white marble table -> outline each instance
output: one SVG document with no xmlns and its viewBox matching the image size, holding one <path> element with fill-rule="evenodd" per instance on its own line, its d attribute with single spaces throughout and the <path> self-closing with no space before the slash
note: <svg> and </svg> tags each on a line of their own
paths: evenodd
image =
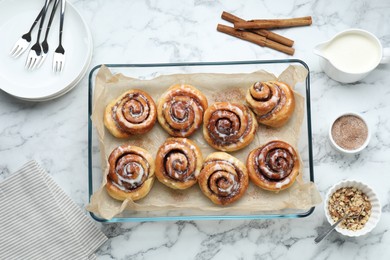
<svg viewBox="0 0 390 260">
<path fill-rule="evenodd" d="M 382 203 L 383 214 L 378 226 L 367 236 L 353 239 L 344 237 L 335 232 L 317 246 L 313 240 L 327 225 L 321 204 L 317 207 L 311 216 L 301 219 L 281 219 L 246 221 L 204 221 L 154 222 L 99 225 L 110 239 L 97 253 L 100 259 L 390 259 L 390 186 L 389 182 L 390 172 L 390 81 L 389 65 L 381 65 L 365 79 L 356 84 L 344 85 L 331 80 L 320 70 L 317 58 L 312 51 L 315 45 L 329 38 L 337 32 L 352 27 L 367 29 L 378 36 L 384 46 L 390 46 L 390 2 L 386 0 L 365 1 L 361 0 L 332 1 L 321 0 L 303 1 L 245 1 L 177 0 L 170 1 L 80 0 L 70 0 L 85 18 L 90 27 L 94 41 L 94 52 L 91 67 L 103 63 L 143 63 L 197 61 L 222 61 L 289 58 L 284 54 L 257 46 L 216 32 L 216 24 L 222 22 L 220 15 L 224 9 L 244 18 L 266 17 L 271 18 L 284 17 L 313 16 L 313 25 L 309 27 L 280 30 L 281 34 L 294 39 L 296 51 L 294 57 L 304 60 L 311 69 L 311 91 L 315 180 L 322 195 L 335 183 L 342 179 L 351 178 L 363 180 L 375 188 Z M 83 208 L 88 202 L 87 181 L 87 76 L 82 81 L 73 91 L 58 99 L 43 103 L 25 103 L 0 91 L 0 177 L 4 178 L 28 160 L 34 159 L 40 162 L 71 198 Z M 340 110 L 351 110 L 365 114 L 373 131 L 371 141 L 368 148 L 358 155 L 348 157 L 335 152 L 328 143 L 327 134 L 330 121 Z"/>
</svg>

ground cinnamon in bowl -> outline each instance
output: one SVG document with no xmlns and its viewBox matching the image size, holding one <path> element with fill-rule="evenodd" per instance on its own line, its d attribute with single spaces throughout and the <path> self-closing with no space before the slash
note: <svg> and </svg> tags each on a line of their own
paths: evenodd
<svg viewBox="0 0 390 260">
<path fill-rule="evenodd" d="M 347 114 L 340 117 L 335 120 L 331 128 L 331 133 L 333 141 L 340 147 L 346 150 L 354 150 L 358 149 L 364 145 L 368 137 L 368 129 L 367 125 L 364 120 L 356 115 L 351 114 Z"/>
</svg>

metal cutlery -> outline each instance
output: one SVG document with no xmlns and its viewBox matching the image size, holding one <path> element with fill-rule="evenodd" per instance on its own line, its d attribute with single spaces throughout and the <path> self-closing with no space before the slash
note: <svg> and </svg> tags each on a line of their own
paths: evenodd
<svg viewBox="0 0 390 260">
<path fill-rule="evenodd" d="M 316 238 L 314 239 L 315 243 L 319 243 L 321 241 L 331 233 L 342 221 L 348 218 L 356 218 L 360 216 L 363 211 L 363 207 L 359 212 L 355 212 L 348 214 L 346 214 L 331 226 L 324 232 Z"/>
<path fill-rule="evenodd" d="M 15 44 L 10 53 L 9 53 L 12 57 L 17 58 L 27 49 L 31 42 L 31 35 L 32 31 L 42 16 L 45 11 L 46 5 L 44 5 L 41 10 L 37 17 L 35 19 L 29 31 L 23 35 L 21 37 Z"/>
<path fill-rule="evenodd" d="M 40 43 L 40 39 L 42 28 L 43 26 L 46 13 L 50 0 L 45 0 L 45 4 L 43 12 L 41 18 L 38 31 L 36 43 L 32 46 L 30 50 L 26 61 L 25 66 L 27 69 L 31 70 L 35 69 L 38 64 L 40 59 L 41 59 L 42 49 Z"/>
<path fill-rule="evenodd" d="M 48 37 L 52 22 L 56 12 L 56 10 L 60 1 L 61 0 L 55 0 L 55 1 L 53 5 L 51 13 L 46 30 L 45 35 L 44 41 L 41 44 L 42 49 L 41 58 L 38 65 L 37 64 L 37 68 L 40 68 L 45 60 L 47 56 L 49 49 L 48 40 L 47 42 Z"/>
<path fill-rule="evenodd" d="M 65 51 L 62 45 L 62 40 L 63 26 L 65 9 L 66 1 L 64 0 L 60 0 L 61 2 L 60 24 L 59 37 L 59 44 L 54 53 L 53 58 L 53 62 L 52 66 L 53 72 L 62 72 L 64 68 L 65 58 Z"/>
</svg>

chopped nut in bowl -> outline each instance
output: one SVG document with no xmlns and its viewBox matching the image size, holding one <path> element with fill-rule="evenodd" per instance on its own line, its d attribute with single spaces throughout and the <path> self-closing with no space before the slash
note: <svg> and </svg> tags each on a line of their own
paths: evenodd
<svg viewBox="0 0 390 260">
<path fill-rule="evenodd" d="M 380 203 L 376 194 L 369 186 L 361 182 L 352 180 L 346 180 L 334 185 L 327 193 L 324 203 L 326 217 L 329 223 L 333 224 L 345 215 L 349 216 L 336 227 L 336 231 L 346 236 L 355 237 L 369 233 L 376 225 L 380 219 L 381 211 Z"/>
</svg>

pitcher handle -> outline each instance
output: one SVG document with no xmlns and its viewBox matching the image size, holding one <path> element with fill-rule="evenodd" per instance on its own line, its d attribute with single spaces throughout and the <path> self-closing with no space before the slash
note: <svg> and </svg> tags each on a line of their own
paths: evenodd
<svg viewBox="0 0 390 260">
<path fill-rule="evenodd" d="M 380 62 L 381 64 L 390 63 L 390 47 L 385 47 L 387 48 L 383 48 L 383 54 L 382 58 Z"/>
</svg>

